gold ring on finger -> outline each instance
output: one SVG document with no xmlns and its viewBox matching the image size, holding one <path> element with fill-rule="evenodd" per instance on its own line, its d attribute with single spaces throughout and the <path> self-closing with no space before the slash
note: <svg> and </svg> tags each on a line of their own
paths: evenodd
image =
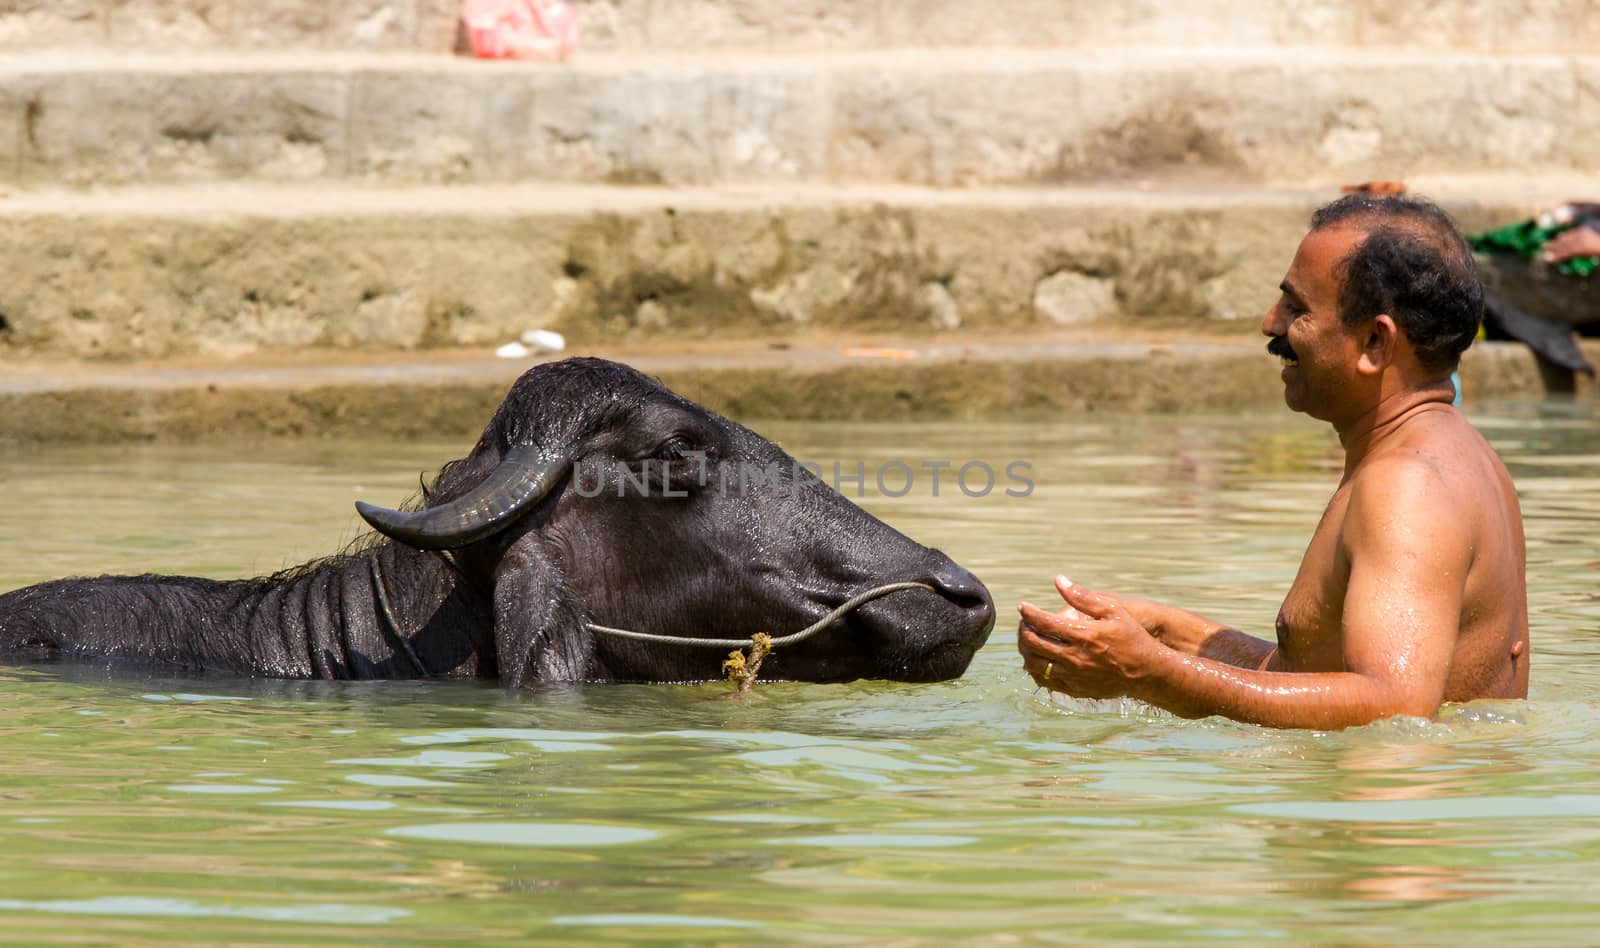
<svg viewBox="0 0 1600 948">
<path fill-rule="evenodd" d="M 1044 679 L 1049 680 L 1053 669 L 1053 662 L 1047 662 L 1043 675 Z"/>
</svg>

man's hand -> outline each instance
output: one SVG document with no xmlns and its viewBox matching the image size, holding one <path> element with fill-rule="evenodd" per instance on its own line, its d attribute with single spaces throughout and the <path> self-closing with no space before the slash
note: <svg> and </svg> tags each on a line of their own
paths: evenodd
<svg viewBox="0 0 1600 948">
<path fill-rule="evenodd" d="M 1126 595 L 1115 595 L 1115 599 L 1150 635 L 1169 647 L 1188 654 L 1197 654 L 1214 631 L 1223 627 L 1190 611 L 1162 603 Z"/>
<path fill-rule="evenodd" d="M 1577 257 L 1600 256 L 1600 232 L 1589 226 L 1585 225 L 1571 228 L 1559 234 L 1546 243 L 1541 250 L 1541 256 L 1545 263 L 1555 264 Z"/>
<path fill-rule="evenodd" d="M 1115 596 L 1087 591 L 1058 576 L 1055 585 L 1069 607 L 1053 613 L 1024 602 L 1018 607 L 1022 616 L 1018 634 L 1018 648 L 1024 658 L 1024 667 L 1039 685 L 1086 699 L 1127 696 L 1166 649 L 1151 637 L 1139 620 Z"/>
<path fill-rule="evenodd" d="M 1132 596 L 1119 594 L 1107 594 L 1151 635 L 1160 638 L 1172 618 L 1173 608 L 1154 601 Z"/>
</svg>

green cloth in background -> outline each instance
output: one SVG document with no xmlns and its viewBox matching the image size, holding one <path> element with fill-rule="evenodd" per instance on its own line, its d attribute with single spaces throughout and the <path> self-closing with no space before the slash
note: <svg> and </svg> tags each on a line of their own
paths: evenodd
<svg viewBox="0 0 1600 948">
<path fill-rule="evenodd" d="M 1553 227 L 1541 227 L 1535 219 L 1528 219 L 1479 234 L 1468 236 L 1467 241 L 1473 250 L 1483 252 L 1507 252 L 1516 253 L 1527 259 L 1532 259 L 1547 242 L 1558 234 L 1574 225 L 1570 224 Z M 1587 277 L 1600 269 L 1600 257 L 1574 257 L 1555 265 L 1558 272 L 1568 275 Z"/>
</svg>

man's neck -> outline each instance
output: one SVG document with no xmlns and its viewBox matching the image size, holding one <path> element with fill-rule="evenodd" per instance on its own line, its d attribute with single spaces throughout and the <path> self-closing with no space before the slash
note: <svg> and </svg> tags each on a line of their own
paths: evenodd
<svg viewBox="0 0 1600 948">
<path fill-rule="evenodd" d="M 1447 376 L 1425 384 L 1385 395 L 1371 408 L 1345 424 L 1334 424 L 1345 452 L 1345 478 L 1349 477 L 1372 452 L 1414 416 L 1443 408 L 1449 409 L 1454 402 L 1455 389 Z"/>
</svg>

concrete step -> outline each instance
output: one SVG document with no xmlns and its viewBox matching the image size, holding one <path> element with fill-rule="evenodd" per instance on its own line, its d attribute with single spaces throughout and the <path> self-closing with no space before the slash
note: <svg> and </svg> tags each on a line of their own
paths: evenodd
<svg viewBox="0 0 1600 948">
<path fill-rule="evenodd" d="M 1600 46 L 1600 21 L 1590 0 L 1152 0 L 988 0 L 982 3 L 929 0 L 575 0 L 587 50 L 745 49 L 828 50 L 940 46 L 1096 47 L 1108 45 L 1265 46 L 1294 45 L 1449 49 L 1482 52 L 1586 52 Z M 14 0 L 0 5 L 0 49 L 35 49 L 66 46 L 160 50 L 217 49 L 400 49 L 445 53 L 455 48 L 458 0 Z"/>
<path fill-rule="evenodd" d="M 10 0 L 0 4 L 0 50 L 34 50 L 58 48 L 142 49 L 180 55 L 198 49 L 352 49 L 450 52 L 456 44 L 460 0 Z"/>
<path fill-rule="evenodd" d="M 0 182 L 34 188 L 207 180 L 342 180 L 374 183 L 552 181 L 694 185 L 774 181 L 907 183 L 946 186 L 1095 182 L 1189 175 L 1194 180 L 1290 183 L 1485 171 L 1600 171 L 1600 57 L 1519 57 L 1280 50 L 1144 50 L 1063 51 L 975 50 L 744 56 L 596 55 L 568 67 L 481 62 L 450 57 L 343 53 L 186 56 L 43 54 L 0 57 Z"/>
<path fill-rule="evenodd" d="M 693 400 L 740 420 L 871 421 L 1012 419 L 1056 420 L 1089 414 L 1283 409 L 1278 367 L 1253 338 L 1201 341 L 1147 334 L 1091 337 L 1057 332 L 1008 341 L 965 334 L 936 345 L 901 343 L 912 358 L 889 360 L 854 357 L 835 342 L 774 351 L 764 347 L 724 347 L 710 355 L 606 346 L 580 351 L 629 363 Z M 339 354 L 335 357 L 246 358 L 198 364 L 168 361 L 123 364 L 0 360 L 0 442 L 86 442 L 275 435 L 372 438 L 475 437 L 514 379 L 531 365 L 527 360 L 488 360 L 456 353 L 379 357 Z M 1468 405 L 1484 399 L 1537 398 L 1546 392 L 1530 352 L 1519 344 L 1478 342 L 1464 355 L 1461 376 Z M 1593 380 L 1580 379 L 1575 396 L 1585 399 L 1600 397 Z M 1590 358 L 1600 362 L 1600 344 L 1584 341 Z"/>
<path fill-rule="evenodd" d="M 1249 334 L 1269 303 L 1312 209 L 1334 196 L 1332 191 L 1258 190 L 783 188 L 432 187 L 395 190 L 239 185 L 16 194 L 0 201 L 0 256 L 8 265 L 0 290 L 0 350 L 116 358 L 357 346 L 397 349 L 498 345 L 531 328 L 555 328 L 576 344 L 707 343 L 730 339 L 791 340 L 812 333 L 1026 332 L 1077 325 L 1216 326 Z M 1527 176 L 1413 181 L 1455 211 L 1469 230 L 1502 223 L 1570 197 L 1592 196 L 1592 179 Z"/>
<path fill-rule="evenodd" d="M 980 4 L 947 0 L 595 0 L 578 2 L 588 49 L 716 49 L 821 50 L 988 46 L 1091 48 L 1103 46 L 1303 46 L 1438 49 L 1483 52 L 1593 52 L 1600 44 L 1600 21 L 1590 0 L 1182 0 L 986 0 Z"/>
</svg>

